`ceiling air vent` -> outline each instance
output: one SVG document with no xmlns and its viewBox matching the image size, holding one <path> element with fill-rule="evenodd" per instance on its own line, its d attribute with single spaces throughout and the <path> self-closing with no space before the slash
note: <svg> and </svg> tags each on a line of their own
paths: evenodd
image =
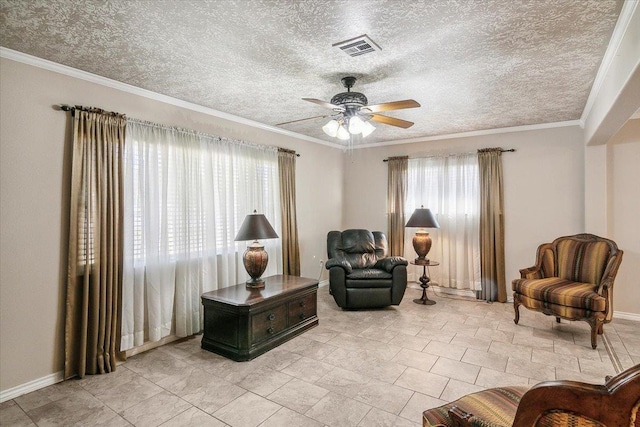
<svg viewBox="0 0 640 427">
<path fill-rule="evenodd" d="M 355 38 L 333 44 L 332 46 L 340 48 L 344 52 L 350 56 L 355 57 L 372 52 L 381 50 L 382 49 L 365 34 Z"/>
</svg>

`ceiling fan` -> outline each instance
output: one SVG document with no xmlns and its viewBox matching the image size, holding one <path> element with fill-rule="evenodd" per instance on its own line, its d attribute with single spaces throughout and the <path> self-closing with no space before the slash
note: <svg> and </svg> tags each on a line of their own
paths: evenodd
<svg viewBox="0 0 640 427">
<path fill-rule="evenodd" d="M 361 134 L 364 138 L 376 129 L 369 121 L 404 128 L 410 128 L 414 123 L 409 121 L 383 115 L 376 113 L 386 111 L 420 107 L 419 103 L 412 99 L 369 105 L 367 98 L 364 94 L 350 91 L 357 79 L 351 75 L 341 79 L 343 85 L 348 91 L 337 94 L 328 102 L 313 98 L 302 98 L 303 100 L 314 103 L 326 108 L 333 110 L 333 113 L 280 123 L 275 126 L 280 126 L 297 122 L 321 118 L 333 117 L 322 129 L 327 135 L 344 140 L 348 139 L 353 135 Z"/>
</svg>

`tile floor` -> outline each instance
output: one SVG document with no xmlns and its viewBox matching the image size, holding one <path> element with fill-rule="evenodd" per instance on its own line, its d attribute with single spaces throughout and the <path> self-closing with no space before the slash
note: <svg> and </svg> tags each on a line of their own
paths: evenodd
<svg viewBox="0 0 640 427">
<path fill-rule="evenodd" d="M 584 322 L 555 323 L 555 319 L 522 308 L 520 325 L 514 325 L 512 304 L 487 303 L 431 294 L 437 305 L 421 306 L 411 302 L 420 295 L 420 289 L 408 288 L 401 306 L 380 310 L 343 311 L 336 306 L 326 287 L 321 287 L 318 298 L 319 326 L 250 362 L 237 363 L 199 348 L 200 336 L 166 346 L 132 357 L 111 374 L 66 381 L 0 404 L 0 425 L 5 426 L 130 426 L 284 426 L 288 427 L 357 426 L 420 426 L 422 410 L 448 402 L 468 393 L 499 385 L 532 384 L 545 380 L 566 379 L 602 383 L 606 377 L 640 362 L 640 323 L 618 319 L 604 327 L 610 352 L 601 337 L 597 350 L 591 350 L 588 325 Z"/>
</svg>

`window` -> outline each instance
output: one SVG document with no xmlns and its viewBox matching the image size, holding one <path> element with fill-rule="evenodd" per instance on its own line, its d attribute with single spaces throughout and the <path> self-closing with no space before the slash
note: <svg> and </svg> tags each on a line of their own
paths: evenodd
<svg viewBox="0 0 640 427">
<path fill-rule="evenodd" d="M 280 208 L 277 149 L 218 138 L 189 131 L 128 120 L 125 147 L 123 317 L 121 349 L 125 350 L 143 344 L 146 336 L 151 341 L 156 341 L 174 332 L 178 336 L 187 336 L 202 330 L 200 295 L 205 292 L 239 283 L 248 278 L 241 260 L 247 242 L 234 242 L 235 235 L 246 215 L 256 210 L 265 215 L 280 235 Z M 265 276 L 282 272 L 282 254 L 280 238 L 263 241 L 270 259 Z"/>
<path fill-rule="evenodd" d="M 422 205 L 432 211 L 438 220 L 440 228 L 426 230 L 432 235 L 433 245 L 428 258 L 441 262 L 440 266 L 431 270 L 432 277 L 440 286 L 476 290 L 480 289 L 479 208 L 479 171 L 476 153 L 447 156 L 409 159 L 408 166 L 407 199 L 404 211 L 409 215 Z M 414 233 L 408 232 L 405 236 L 405 254 L 413 254 L 411 240 Z"/>
</svg>

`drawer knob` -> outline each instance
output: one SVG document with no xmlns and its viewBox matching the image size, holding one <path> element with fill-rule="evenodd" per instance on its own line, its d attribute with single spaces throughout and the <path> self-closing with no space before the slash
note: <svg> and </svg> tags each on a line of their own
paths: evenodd
<svg viewBox="0 0 640 427">
<path fill-rule="evenodd" d="M 300 304 L 301 307 L 305 307 L 306 304 L 305 301 L 301 301 Z"/>
<path fill-rule="evenodd" d="M 268 315 L 268 320 L 270 320 L 270 321 L 275 319 L 275 314 L 272 313 Z"/>
<path fill-rule="evenodd" d="M 267 331 L 269 334 L 273 334 L 274 333 L 274 329 L 271 327 L 267 329 Z"/>
<path fill-rule="evenodd" d="M 301 320 L 305 319 L 306 315 L 305 317 L 305 313 L 300 313 L 299 317 Z"/>
</svg>

